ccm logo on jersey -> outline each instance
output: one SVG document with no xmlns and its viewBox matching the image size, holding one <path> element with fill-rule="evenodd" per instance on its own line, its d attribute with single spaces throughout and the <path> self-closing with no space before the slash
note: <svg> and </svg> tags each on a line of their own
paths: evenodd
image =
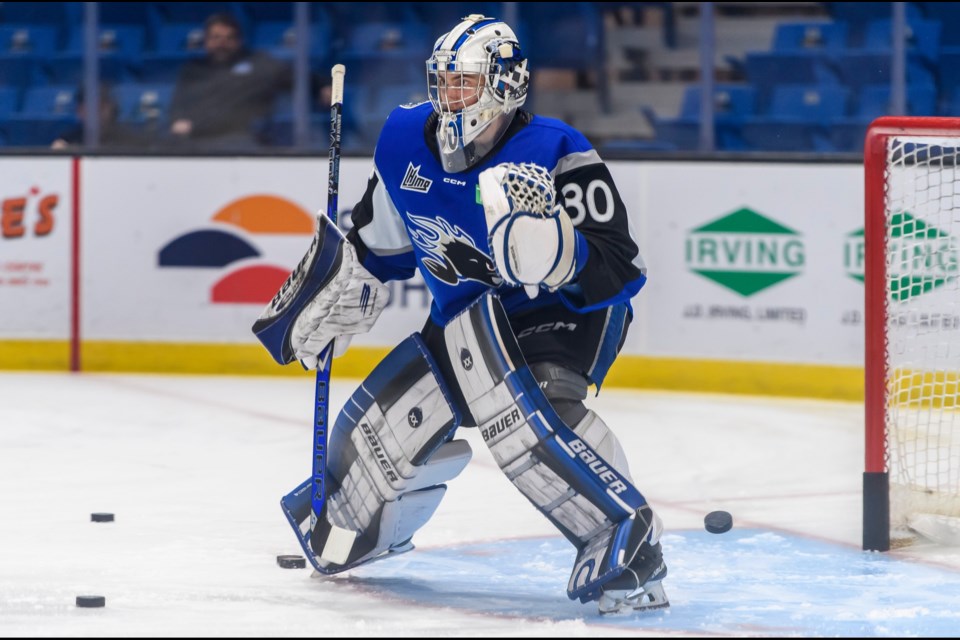
<svg viewBox="0 0 960 640">
<path fill-rule="evenodd" d="M 531 327 L 524 329 L 517 334 L 517 338 L 522 338 L 534 334 L 544 333 L 552 331 L 566 330 L 572 332 L 576 330 L 578 324 L 574 323 L 554 322 L 556 323 L 547 323 Z"/>
<path fill-rule="evenodd" d="M 518 408 L 513 407 L 500 417 L 491 425 L 481 430 L 484 441 L 488 441 L 521 421 L 521 415 Z"/>
<path fill-rule="evenodd" d="M 379 464 L 382 468 L 386 477 L 393 482 L 398 482 L 399 476 L 393 467 L 391 462 L 384 451 L 383 447 L 373 429 L 365 422 L 360 422 L 359 426 L 363 432 Z"/>
<path fill-rule="evenodd" d="M 569 447 L 573 454 L 587 464 L 588 468 L 600 478 L 607 486 L 609 490 L 616 494 L 626 491 L 627 487 L 616 473 L 601 460 L 593 450 L 580 439 L 575 439 L 569 442 Z"/>
<path fill-rule="evenodd" d="M 414 191 L 426 194 L 432 185 L 433 181 L 419 175 L 419 171 L 422 165 L 415 166 L 410 162 L 400 186 L 400 189 Z"/>
<path fill-rule="evenodd" d="M 448 177 L 444 177 L 442 182 L 449 184 L 457 186 L 466 186 L 467 182 Z"/>
</svg>

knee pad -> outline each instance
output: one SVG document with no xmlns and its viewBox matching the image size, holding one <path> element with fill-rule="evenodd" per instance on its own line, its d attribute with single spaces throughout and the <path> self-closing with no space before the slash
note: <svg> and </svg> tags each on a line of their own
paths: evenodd
<svg viewBox="0 0 960 640">
<path fill-rule="evenodd" d="M 533 363 L 529 368 L 549 401 L 563 422 L 569 426 L 620 473 L 630 480 L 629 465 L 625 452 L 614 434 L 597 414 L 584 406 L 583 401 L 588 395 L 589 382 L 586 377 L 561 365 L 547 362 Z"/>
<path fill-rule="evenodd" d="M 384 359 L 348 400 L 334 425 L 328 450 L 328 496 L 311 533 L 311 545 L 323 573 L 337 573 L 400 549 L 409 551 L 411 537 L 434 513 L 447 487 L 443 483 L 458 475 L 470 459 L 472 450 L 464 440 L 449 441 L 460 421 L 434 363 L 418 334 L 403 342 Z"/>
</svg>

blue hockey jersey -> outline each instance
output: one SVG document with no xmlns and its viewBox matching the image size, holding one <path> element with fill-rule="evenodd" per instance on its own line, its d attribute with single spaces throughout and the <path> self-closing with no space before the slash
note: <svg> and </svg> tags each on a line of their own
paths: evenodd
<svg viewBox="0 0 960 640">
<path fill-rule="evenodd" d="M 477 165 L 460 173 L 447 174 L 441 166 L 435 134 L 437 117 L 429 103 L 396 108 L 385 122 L 375 152 L 374 169 L 361 202 L 352 211 L 353 228 L 348 235 L 365 267 L 382 281 L 410 278 L 418 267 L 433 297 L 430 317 L 441 327 L 490 288 L 497 289 L 508 315 L 545 305 L 560 304 L 582 313 L 618 304 L 627 304 L 646 282 L 646 270 L 628 220 L 626 209 L 608 170 L 584 136 L 563 122 L 519 111 L 493 150 Z M 575 224 L 577 240 L 577 276 L 570 284 L 553 293 L 543 290 L 531 301 L 522 288 L 506 284 L 495 270 L 488 246 L 486 222 L 479 194 L 478 173 L 503 162 L 535 163 L 547 168 L 554 176 L 558 198 Z"/>
</svg>

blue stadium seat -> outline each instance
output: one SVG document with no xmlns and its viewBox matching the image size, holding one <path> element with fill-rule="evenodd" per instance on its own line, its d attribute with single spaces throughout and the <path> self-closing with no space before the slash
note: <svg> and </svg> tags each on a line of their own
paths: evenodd
<svg viewBox="0 0 960 640">
<path fill-rule="evenodd" d="M 191 24 L 201 27 L 209 16 L 218 13 L 230 13 L 242 21 L 244 14 L 241 2 L 219 2 L 205 1 L 203 2 L 155 2 L 151 3 L 154 7 L 160 23 L 165 24 L 175 23 L 180 24 Z"/>
<path fill-rule="evenodd" d="M 0 54 L 5 55 L 28 54 L 26 55 L 46 56 L 56 52 L 57 46 L 58 28 L 47 25 L 0 25 Z"/>
<path fill-rule="evenodd" d="M 196 51 L 183 51 L 181 52 L 174 52 L 150 54 L 144 54 L 137 69 L 136 78 L 140 83 L 153 84 L 172 83 L 177 80 L 182 66 L 188 60 L 202 57 L 203 53 Z"/>
<path fill-rule="evenodd" d="M 871 120 L 884 115 L 890 115 L 891 93 L 891 88 L 889 84 L 862 86 L 854 115 L 867 120 Z M 931 84 L 922 85 L 908 85 L 906 96 L 907 115 L 918 116 L 937 116 L 937 88 Z"/>
<path fill-rule="evenodd" d="M 14 115 L 0 121 L 0 137 L 8 147 L 49 147 L 53 141 L 60 137 L 78 125 L 77 117 L 34 117 Z"/>
<path fill-rule="evenodd" d="M 294 6 L 293 2 L 241 2 L 240 5 L 246 17 L 246 22 L 254 28 L 258 25 L 265 22 L 284 22 L 289 24 L 293 23 L 295 17 Z M 313 14 L 313 7 L 309 8 L 308 13 Z M 311 15 L 311 20 L 316 17 Z"/>
<path fill-rule="evenodd" d="M 891 114 L 890 103 L 891 90 L 888 84 L 868 85 L 862 87 L 856 107 L 852 116 L 831 119 L 827 124 L 830 138 L 834 147 L 839 151 L 862 152 L 866 131 L 870 123 L 877 117 Z M 907 87 L 907 111 L 908 115 L 925 116 L 936 115 L 937 91 L 933 85 L 911 85 Z"/>
<path fill-rule="evenodd" d="M 831 57 L 827 54 L 813 51 L 783 52 L 774 52 L 748 52 L 745 59 L 744 69 L 747 80 L 757 89 L 758 109 L 763 110 L 767 108 L 776 87 L 786 81 L 799 84 L 820 85 L 832 85 L 839 81 L 830 63 Z"/>
<path fill-rule="evenodd" d="M 54 116 L 63 117 L 73 116 L 76 111 L 76 101 L 77 85 L 61 85 L 59 86 L 44 86 L 28 88 L 25 92 L 22 106 L 19 112 L 20 115 L 32 117 L 50 117 Z"/>
<path fill-rule="evenodd" d="M 601 67 L 605 58 L 599 12 L 588 2 L 554 4 L 519 3 L 519 24 L 514 26 L 523 50 L 533 69 L 548 68 L 579 70 L 589 70 Z"/>
<path fill-rule="evenodd" d="M 260 128 L 259 135 L 264 144 L 271 147 L 292 147 L 295 142 L 293 116 L 289 112 L 275 115 L 263 123 Z M 329 145 L 329 116 L 322 114 L 310 114 L 309 119 L 309 136 L 308 147 L 312 149 L 327 149 Z M 342 132 L 342 150 L 346 145 L 346 134 Z"/>
<path fill-rule="evenodd" d="M 956 87 L 947 97 L 944 101 L 942 115 L 946 116 L 957 117 L 960 113 L 960 87 Z"/>
<path fill-rule="evenodd" d="M 922 59 L 935 64 L 939 54 L 942 26 L 939 21 L 919 20 L 910 20 L 906 26 L 906 45 L 908 51 L 918 53 Z M 868 22 L 864 43 L 864 49 L 887 52 L 892 51 L 892 19 L 882 19 Z"/>
<path fill-rule="evenodd" d="M 1 2 L 0 7 L 0 22 L 8 24 L 23 24 L 63 26 L 81 22 L 84 2 Z"/>
<path fill-rule="evenodd" d="M 954 2 L 918 2 L 909 5 L 919 5 L 925 18 L 929 20 L 938 20 L 943 26 L 940 42 L 941 46 L 960 46 L 960 29 L 955 28 L 960 24 L 960 3 Z"/>
<path fill-rule="evenodd" d="M 740 129 L 744 120 L 756 113 L 756 90 L 749 86 L 721 84 L 714 87 L 714 140 L 716 148 L 722 150 L 741 150 L 745 147 L 740 135 Z M 655 129 L 657 140 L 671 143 L 674 148 L 690 150 L 699 148 L 700 136 L 700 106 L 701 86 L 695 85 L 686 89 L 678 118 L 659 118 L 653 110 L 645 109 L 644 113 Z"/>
<path fill-rule="evenodd" d="M 98 49 L 101 56 L 117 55 L 132 60 L 138 59 L 144 50 L 145 28 L 137 25 L 102 25 L 99 30 L 99 44 Z M 85 34 L 83 26 L 74 26 L 68 31 L 67 42 L 63 52 L 69 54 L 82 54 L 85 46 L 84 38 Z"/>
<path fill-rule="evenodd" d="M 882 51 L 872 50 L 847 51 L 833 56 L 830 63 L 842 83 L 858 92 L 863 85 L 891 83 L 892 59 L 891 50 Z M 936 84 L 934 69 L 916 52 L 907 52 L 906 83 L 915 85 Z"/>
<path fill-rule="evenodd" d="M 275 57 L 289 59 L 295 54 L 296 38 L 295 25 L 287 22 L 265 22 L 255 26 L 251 45 L 253 49 L 266 51 Z M 326 61 L 330 57 L 331 47 L 331 34 L 330 27 L 325 23 L 312 23 L 310 27 L 310 57 Z"/>
<path fill-rule="evenodd" d="M 502 2 L 473 2 L 468 5 L 457 2 L 413 2 L 408 3 L 417 20 L 430 28 L 432 36 L 435 39 L 452 28 L 468 13 L 476 13 L 504 20 L 503 10 L 504 6 Z M 522 42 L 520 46 L 524 47 L 526 43 Z M 517 29 L 517 24 L 511 26 Z"/>
<path fill-rule="evenodd" d="M 320 3 L 314 2 L 311 7 L 311 16 L 323 15 L 327 16 L 332 24 L 342 27 L 359 24 L 364 22 L 401 23 L 415 21 L 417 18 L 409 3 L 393 2 L 326 2 Z"/>
<path fill-rule="evenodd" d="M 166 54 L 190 52 L 200 53 L 204 52 L 204 34 L 202 25 L 198 25 L 187 23 L 163 24 L 156 29 L 156 44 L 155 53 L 160 54 Z"/>
<path fill-rule="evenodd" d="M 118 104 L 118 121 L 137 124 L 149 122 L 159 122 L 164 123 L 168 121 L 169 109 L 174 89 L 172 84 L 149 84 L 127 83 L 114 86 L 113 92 Z"/>
<path fill-rule="evenodd" d="M 0 55 L 0 86 L 22 89 L 33 81 L 35 72 L 37 65 L 37 60 L 34 56 L 22 54 L 17 54 L 13 55 Z"/>
<path fill-rule="evenodd" d="M 350 28 L 343 53 L 347 55 L 358 54 L 369 54 L 385 52 L 390 53 L 412 53 L 420 56 L 421 60 L 426 60 L 431 50 L 434 41 L 430 36 L 426 25 L 409 21 L 407 22 L 365 22 L 357 24 Z"/>
<path fill-rule="evenodd" d="M 0 87 L 0 118 L 3 118 L 18 111 L 20 107 L 20 103 L 21 93 L 19 89 L 11 87 Z"/>
<path fill-rule="evenodd" d="M 716 116 L 741 117 L 755 114 L 757 109 L 756 100 L 756 91 L 753 87 L 745 85 L 718 84 L 713 87 L 714 99 L 714 112 Z M 700 111 L 701 89 L 700 85 L 694 85 L 687 88 L 684 94 L 679 115 L 683 117 L 699 117 Z"/>
<path fill-rule="evenodd" d="M 419 84 L 426 86 L 425 54 L 417 53 L 389 52 L 343 54 L 339 59 L 346 67 L 349 86 L 367 85 L 372 86 L 395 85 L 409 86 Z"/>
<path fill-rule="evenodd" d="M 391 111 L 399 105 L 423 101 L 426 97 L 426 83 L 392 85 L 358 82 L 347 87 L 344 102 L 344 140 L 348 138 L 353 149 L 372 150 L 375 146 L 384 122 Z"/>
<path fill-rule="evenodd" d="M 771 105 L 767 115 L 778 118 L 802 120 L 816 122 L 830 118 L 845 115 L 849 98 L 849 91 L 843 87 L 833 86 L 781 85 L 774 89 Z"/>
<path fill-rule="evenodd" d="M 848 25 L 843 22 L 804 22 L 800 23 L 782 23 L 777 25 L 775 29 L 772 50 L 778 52 L 815 51 L 831 51 L 846 48 L 848 38 Z"/>
<path fill-rule="evenodd" d="M 834 86 L 798 85 L 782 85 L 774 88 L 770 108 L 766 115 L 746 119 L 740 130 L 747 148 L 766 151 L 833 151 L 834 147 L 824 123 L 846 115 L 849 92 L 846 88 Z"/>
<path fill-rule="evenodd" d="M 873 20 L 886 19 L 891 19 L 893 11 L 892 3 L 888 2 L 825 2 L 827 11 L 834 21 L 841 21 L 849 24 L 848 46 L 859 47 L 863 46 L 868 22 Z M 908 20 L 922 19 L 924 16 L 919 3 L 910 2 L 906 3 L 906 16 Z"/>
<path fill-rule="evenodd" d="M 941 50 L 937 65 L 936 74 L 941 97 L 946 103 L 958 87 L 960 87 L 960 46 L 945 46 Z M 951 115 L 960 115 L 960 113 L 954 113 Z M 944 115 L 950 115 L 946 111 Z M 942 106 L 946 108 L 946 104 Z"/>
<path fill-rule="evenodd" d="M 98 10 L 100 24 L 140 26 L 145 29 L 153 26 L 159 16 L 156 16 L 155 3 L 149 2 L 100 2 Z"/>
<path fill-rule="evenodd" d="M 84 61 L 82 55 L 76 54 L 63 54 L 49 57 L 38 62 L 39 76 L 44 83 L 52 85 L 69 85 L 78 86 L 84 79 Z M 102 80 L 114 83 L 131 80 L 133 72 L 126 59 L 121 56 L 102 56 L 99 61 L 99 73 Z"/>
</svg>

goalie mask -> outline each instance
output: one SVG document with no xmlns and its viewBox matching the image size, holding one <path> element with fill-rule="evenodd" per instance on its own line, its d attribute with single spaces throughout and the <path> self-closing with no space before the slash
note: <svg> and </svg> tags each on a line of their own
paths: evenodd
<svg viewBox="0 0 960 640">
<path fill-rule="evenodd" d="M 444 170 L 449 173 L 460 172 L 477 164 L 495 145 L 511 121 L 514 113 L 525 101 L 529 84 L 527 64 L 513 30 L 504 23 L 496 19 L 474 14 L 468 16 L 448 33 L 439 38 L 427 63 L 428 90 L 433 107 L 440 117 L 436 133 Z"/>
</svg>

